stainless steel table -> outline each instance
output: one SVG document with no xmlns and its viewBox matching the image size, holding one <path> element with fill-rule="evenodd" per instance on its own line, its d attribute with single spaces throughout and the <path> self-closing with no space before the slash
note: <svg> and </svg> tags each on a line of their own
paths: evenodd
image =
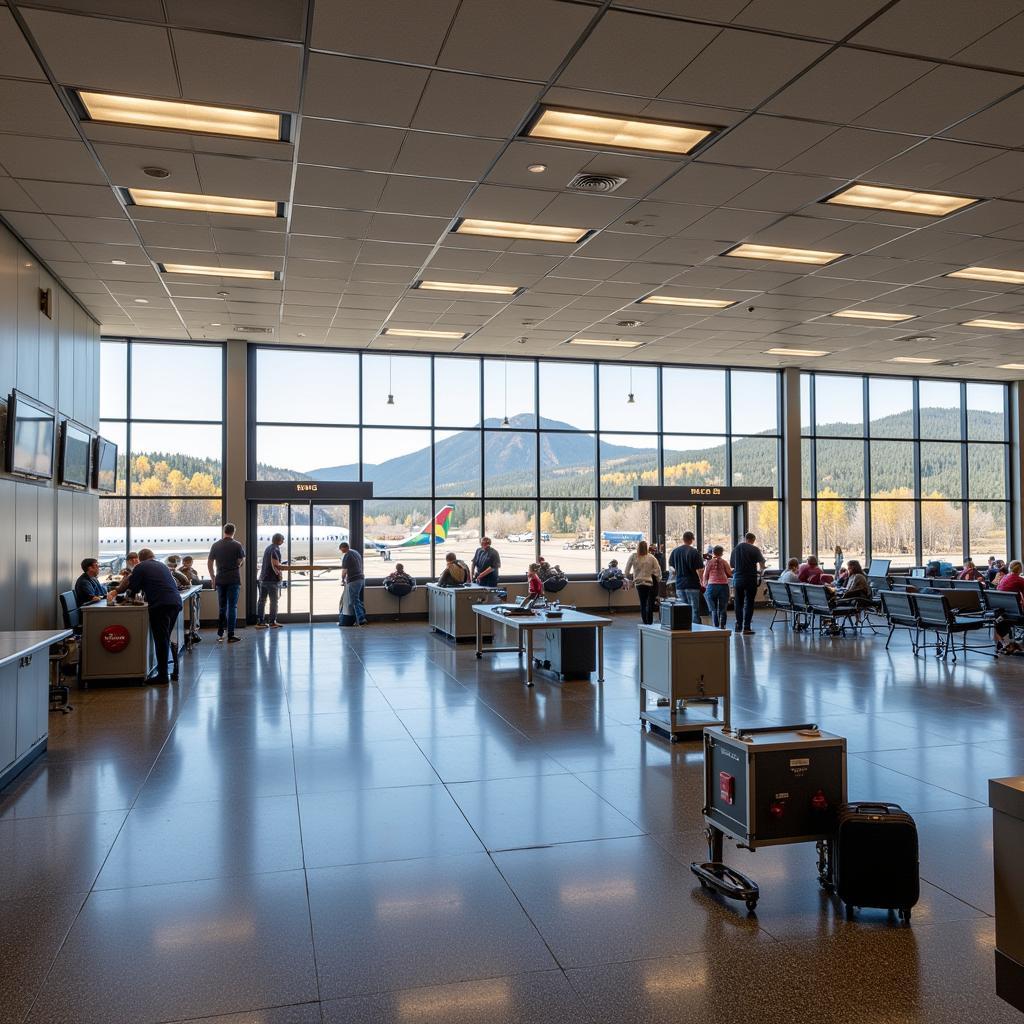
<svg viewBox="0 0 1024 1024">
<path fill-rule="evenodd" d="M 572 610 L 563 610 L 560 617 L 549 617 L 544 613 L 525 615 L 507 615 L 489 605 L 474 605 L 472 610 L 476 618 L 476 655 L 479 660 L 486 653 L 518 653 L 521 657 L 525 650 L 527 658 L 527 686 L 533 686 L 534 651 L 534 632 L 541 631 L 571 629 L 590 629 L 596 631 L 598 682 L 604 682 L 603 632 L 605 627 L 613 624 L 612 619 Z M 516 647 L 500 647 L 495 643 L 485 649 L 483 644 L 485 619 L 498 623 L 517 633 L 517 643 Z"/>
</svg>

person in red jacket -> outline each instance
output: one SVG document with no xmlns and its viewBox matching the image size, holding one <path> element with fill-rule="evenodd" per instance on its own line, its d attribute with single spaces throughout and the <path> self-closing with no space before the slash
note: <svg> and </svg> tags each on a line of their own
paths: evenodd
<svg viewBox="0 0 1024 1024">
<path fill-rule="evenodd" d="M 822 572 L 816 556 L 812 555 L 808 555 L 805 563 L 801 565 L 798 574 L 799 583 L 814 585 L 819 585 L 832 582 L 832 577 Z"/>
<path fill-rule="evenodd" d="M 1019 560 L 1009 562 L 1008 571 L 999 582 L 997 589 L 1004 592 L 1008 591 L 1020 594 L 1024 594 L 1024 578 L 1021 574 L 1024 567 Z"/>
</svg>

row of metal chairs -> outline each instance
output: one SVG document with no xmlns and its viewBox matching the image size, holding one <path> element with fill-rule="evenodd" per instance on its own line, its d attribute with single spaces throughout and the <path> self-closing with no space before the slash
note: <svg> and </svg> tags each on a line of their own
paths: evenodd
<svg viewBox="0 0 1024 1024">
<path fill-rule="evenodd" d="M 795 629 L 815 629 L 844 636 L 848 627 L 859 629 L 864 626 L 874 629 L 868 618 L 872 605 L 837 598 L 823 585 L 782 583 L 778 581 L 766 581 L 766 586 L 774 614 L 769 628 L 773 629 L 780 615 L 791 621 Z"/>
</svg>

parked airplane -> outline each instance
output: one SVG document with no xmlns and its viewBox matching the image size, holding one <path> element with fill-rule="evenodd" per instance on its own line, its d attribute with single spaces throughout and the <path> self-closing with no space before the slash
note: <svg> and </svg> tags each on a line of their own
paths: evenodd
<svg viewBox="0 0 1024 1024">
<path fill-rule="evenodd" d="M 371 541 L 367 544 L 377 551 L 385 561 L 391 560 L 391 551 L 400 548 L 414 547 L 428 545 L 432 536 L 435 544 L 442 544 L 446 540 L 450 521 L 455 506 L 445 505 L 437 514 L 432 521 L 428 521 L 418 532 L 400 540 L 390 541 Z"/>
</svg>

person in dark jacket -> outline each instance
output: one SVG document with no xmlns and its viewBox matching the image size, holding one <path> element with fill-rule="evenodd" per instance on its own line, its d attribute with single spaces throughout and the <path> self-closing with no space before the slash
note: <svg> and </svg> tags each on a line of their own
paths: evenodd
<svg viewBox="0 0 1024 1024">
<path fill-rule="evenodd" d="M 182 603 L 177 586 L 169 568 L 156 559 L 152 550 L 145 548 L 139 551 L 139 561 L 129 577 L 119 585 L 117 592 L 129 591 L 143 594 L 148 605 L 150 627 L 157 663 L 156 683 L 169 683 L 168 668 L 170 641 L 176 619 L 181 611 Z"/>
</svg>

